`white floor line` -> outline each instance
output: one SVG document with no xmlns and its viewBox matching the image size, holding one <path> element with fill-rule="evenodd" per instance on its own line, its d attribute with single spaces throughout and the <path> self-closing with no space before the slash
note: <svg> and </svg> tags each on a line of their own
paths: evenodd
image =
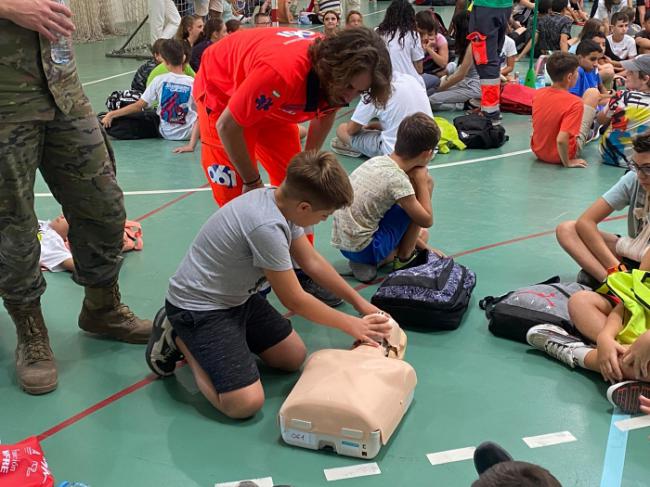
<svg viewBox="0 0 650 487">
<path fill-rule="evenodd" d="M 133 71 L 129 71 L 111 76 L 97 80 L 87 82 L 82 84 L 83 87 L 92 85 L 96 84 L 113 79 L 127 75 L 136 73 L 136 70 L 131 70 Z"/>
<path fill-rule="evenodd" d="M 196 188 L 173 189 L 153 190 L 131 191 L 124 191 L 124 196 L 145 195 L 170 194 L 176 193 L 199 192 L 207 191 L 211 191 L 211 187 L 200 187 Z M 50 193 L 35 193 L 34 196 L 38 198 L 50 197 L 54 196 Z"/>
<path fill-rule="evenodd" d="M 510 157 L 523 154 L 530 153 L 531 149 L 527 149 L 498 155 L 472 159 L 443 164 L 433 165 L 428 165 L 429 169 L 437 169 L 462 165 Z M 193 192 L 211 191 L 211 187 L 200 187 L 196 188 L 170 189 L 152 190 L 130 191 L 124 191 L 124 196 L 154 195 Z M 52 197 L 52 193 L 35 193 L 36 198 Z"/>
<path fill-rule="evenodd" d="M 432 164 L 427 167 L 430 169 L 437 169 L 457 166 L 492 160 L 516 156 L 517 155 L 527 154 L 532 152 L 529 148 L 524 150 L 516 151 L 497 155 L 478 158 L 448 163 L 442 164 Z"/>
</svg>

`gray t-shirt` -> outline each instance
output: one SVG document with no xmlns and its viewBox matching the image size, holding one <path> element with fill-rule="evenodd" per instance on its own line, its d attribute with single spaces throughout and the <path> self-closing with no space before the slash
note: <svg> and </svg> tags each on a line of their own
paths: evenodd
<svg viewBox="0 0 650 487">
<path fill-rule="evenodd" d="M 304 234 L 303 229 L 287 220 L 280 211 L 275 201 L 274 188 L 265 188 L 251 191 L 233 200 L 219 210 L 204 224 L 170 282 L 167 299 L 173 306 L 192 311 L 206 311 L 236 307 L 246 302 L 250 296 L 262 289 L 266 283 L 263 270 L 282 271 L 293 269 L 289 250 L 291 242 Z"/>
<path fill-rule="evenodd" d="M 388 211 L 399 199 L 416 194 L 407 174 L 401 169 L 393 159 L 388 156 L 378 156 L 363 163 L 351 173 L 350 179 L 354 192 L 354 200 L 351 206 L 334 212 L 331 243 L 335 247 L 343 250 L 355 252 L 363 250 L 372 240 L 373 235 L 378 229 L 380 221 Z"/>
<path fill-rule="evenodd" d="M 628 235 L 634 239 L 639 234 L 643 226 L 644 220 L 636 218 L 634 209 L 639 208 L 644 208 L 646 196 L 646 192 L 640 184 L 635 172 L 631 171 L 620 178 L 618 182 L 601 197 L 615 210 L 619 211 L 629 206 L 628 213 Z"/>
</svg>

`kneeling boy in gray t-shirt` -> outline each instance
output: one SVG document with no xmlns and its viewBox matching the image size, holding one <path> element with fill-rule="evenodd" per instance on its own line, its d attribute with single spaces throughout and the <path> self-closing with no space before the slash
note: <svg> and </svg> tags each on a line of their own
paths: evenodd
<svg viewBox="0 0 650 487">
<path fill-rule="evenodd" d="M 165 308 L 158 313 L 147 351 L 147 363 L 160 376 L 172 375 L 177 360 L 184 356 L 191 368 L 201 392 L 220 411 L 233 419 L 253 416 L 263 406 L 264 396 L 255 355 L 271 367 L 291 371 L 298 370 L 306 355 L 306 347 L 289 322 L 260 294 L 270 286 L 285 307 L 311 321 L 339 329 L 359 340 L 368 341 L 379 340 L 391 330 L 386 317 L 373 314 L 379 311 L 350 287 L 308 241 L 302 228 L 324 220 L 337 209 L 350 205 L 352 201 L 352 189 L 347 175 L 332 153 L 303 152 L 294 157 L 288 168 L 285 182 L 278 188 L 266 188 L 249 191 L 218 210 L 203 226 L 170 282 Z M 352 305 L 364 318 L 355 317 L 332 309 L 302 290 L 293 268 L 292 259 L 315 281 Z"/>
</svg>

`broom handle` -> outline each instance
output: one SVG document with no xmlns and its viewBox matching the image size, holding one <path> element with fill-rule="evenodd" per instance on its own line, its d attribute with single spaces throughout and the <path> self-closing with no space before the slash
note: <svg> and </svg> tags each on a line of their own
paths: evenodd
<svg viewBox="0 0 650 487">
<path fill-rule="evenodd" d="M 539 0 L 535 0 L 533 16 L 533 30 L 531 34 L 531 46 L 529 62 L 529 71 L 533 69 L 534 62 L 535 44 L 535 40 L 537 27 L 538 11 L 538 6 Z"/>
</svg>

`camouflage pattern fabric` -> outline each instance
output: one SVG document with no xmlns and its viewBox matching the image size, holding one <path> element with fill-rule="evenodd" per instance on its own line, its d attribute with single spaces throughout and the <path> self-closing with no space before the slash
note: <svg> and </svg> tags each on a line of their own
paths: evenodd
<svg viewBox="0 0 650 487">
<path fill-rule="evenodd" d="M 39 268 L 40 246 L 37 236 L 37 218 L 34 212 L 34 189 L 35 173 L 38 168 L 62 208 L 70 226 L 69 238 L 76 269 L 72 279 L 83 286 L 106 287 L 116 282 L 119 271 L 125 218 L 123 195 L 116 181 L 114 160 L 109 145 L 79 81 L 74 61 L 61 66 L 51 63 L 49 44 L 35 33 L 0 19 L 0 154 L 0 295 L 8 303 L 27 303 L 38 298 L 45 291 L 45 283 Z"/>
</svg>

